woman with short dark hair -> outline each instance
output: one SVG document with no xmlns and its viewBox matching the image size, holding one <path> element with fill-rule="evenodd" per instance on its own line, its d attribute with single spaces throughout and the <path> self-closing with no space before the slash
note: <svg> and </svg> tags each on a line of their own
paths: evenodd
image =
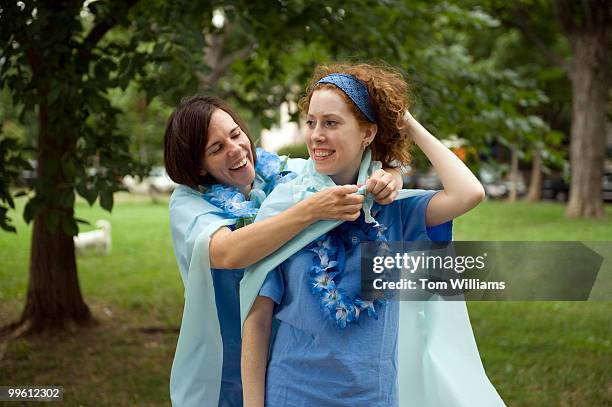
<svg viewBox="0 0 612 407">
<path fill-rule="evenodd" d="M 259 206 L 278 184 L 289 182 L 303 166 L 304 160 L 283 158 L 255 148 L 244 123 L 236 112 L 220 99 L 206 96 L 194 96 L 183 101 L 171 115 L 167 124 L 164 143 L 166 169 L 171 179 L 180 184 L 172 195 L 169 205 L 172 235 L 176 258 L 185 287 L 185 308 L 171 376 L 171 400 L 175 406 L 242 406 L 242 393 L 240 373 L 240 357 L 241 347 L 238 288 L 245 267 L 263 259 L 314 222 L 321 220 L 351 220 L 357 218 L 364 198 L 354 193 L 358 188 L 354 185 L 337 186 L 317 193 L 291 208 L 265 221 L 251 224 Z M 381 203 L 391 202 L 400 186 L 399 175 L 380 171 L 368 181 L 368 189 Z"/>
</svg>

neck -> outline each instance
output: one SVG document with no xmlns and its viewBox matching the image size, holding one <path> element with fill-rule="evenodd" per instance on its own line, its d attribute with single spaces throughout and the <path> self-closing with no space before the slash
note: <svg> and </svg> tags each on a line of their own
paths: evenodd
<svg viewBox="0 0 612 407">
<path fill-rule="evenodd" d="M 358 178 L 359 170 L 359 166 L 357 168 L 351 171 L 347 171 L 333 175 L 329 175 L 336 185 L 356 184 Z"/>
<path fill-rule="evenodd" d="M 248 199 L 249 194 L 252 188 L 252 185 L 250 184 L 242 186 L 237 186 L 238 190 Z"/>
</svg>

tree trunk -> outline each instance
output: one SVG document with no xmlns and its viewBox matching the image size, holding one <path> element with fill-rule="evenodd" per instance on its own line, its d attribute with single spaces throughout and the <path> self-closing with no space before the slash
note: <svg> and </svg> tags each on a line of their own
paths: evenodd
<svg viewBox="0 0 612 407">
<path fill-rule="evenodd" d="M 67 209 L 49 200 L 48 194 L 46 199 L 41 202 L 43 209 L 35 216 L 32 236 L 29 281 L 25 308 L 19 321 L 12 325 L 15 335 L 23 335 L 37 333 L 44 331 L 65 329 L 75 324 L 83 326 L 94 321 L 81 293 L 78 278 L 73 237 L 64 233 L 62 225 L 63 219 L 73 215 L 73 204 Z M 62 169 L 62 165 L 48 165 L 49 160 L 58 160 L 74 151 L 75 145 L 74 137 L 64 134 L 54 134 L 49 125 L 49 108 L 43 97 L 43 101 L 39 106 L 39 136 L 37 152 L 37 175 L 44 185 L 40 188 L 48 188 L 52 185 L 62 199 L 68 194 L 73 194 L 74 180 L 69 179 Z M 49 217 L 56 217 L 57 221 L 54 229 L 48 228 Z"/>
<path fill-rule="evenodd" d="M 570 154 L 571 172 L 570 198 L 565 212 L 567 217 L 604 217 L 602 194 L 602 181 L 606 144 L 605 134 L 606 102 L 609 86 L 607 38 L 607 30 L 603 29 L 592 32 L 575 32 L 571 38 L 574 52 L 574 64 L 570 72 L 573 95 L 573 113 L 572 117 Z"/>
<path fill-rule="evenodd" d="M 142 162 L 148 164 L 147 142 L 145 134 L 145 130 L 142 126 L 138 134 L 139 152 L 139 157 Z M 140 95 L 136 103 L 136 110 L 142 123 L 146 123 L 147 115 L 148 104 L 146 98 Z"/>
<path fill-rule="evenodd" d="M 27 333 L 33 333 L 49 330 L 64 329 L 74 323 L 81 325 L 92 322 L 91 314 L 81 295 L 77 272 L 73 238 L 65 234 L 60 226 L 51 233 L 45 225 L 46 211 L 35 218 L 32 239 L 32 249 L 31 253 L 29 283 L 25 308 L 22 317 Z"/>
<path fill-rule="evenodd" d="M 516 146 L 513 145 L 511 149 L 511 157 L 510 188 L 508 199 L 509 202 L 516 202 L 517 198 L 518 169 L 518 154 Z"/>
<path fill-rule="evenodd" d="M 528 194 L 527 196 L 527 200 L 532 201 L 540 201 L 541 199 L 542 180 L 541 159 L 539 151 L 535 150 L 533 154 L 532 167 Z"/>
</svg>

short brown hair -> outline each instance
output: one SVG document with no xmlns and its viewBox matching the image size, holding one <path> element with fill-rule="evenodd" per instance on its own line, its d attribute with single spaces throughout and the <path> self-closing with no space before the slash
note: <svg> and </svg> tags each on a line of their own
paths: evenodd
<svg viewBox="0 0 612 407">
<path fill-rule="evenodd" d="M 184 99 L 170 116 L 167 122 L 164 139 L 164 159 L 165 167 L 169 177 L 175 182 L 197 189 L 199 185 L 215 183 L 214 179 L 208 175 L 202 176 L 203 162 L 203 154 L 208 138 L 208 129 L 213 112 L 217 109 L 221 109 L 230 115 L 250 140 L 252 155 L 254 162 L 256 161 L 256 153 L 253 141 L 248 132 L 246 125 L 239 115 L 222 100 L 212 96 L 195 95 Z"/>
<path fill-rule="evenodd" d="M 331 73 L 340 73 L 353 75 L 364 83 L 368 90 L 370 101 L 376 114 L 378 130 L 371 147 L 374 160 L 381 161 L 384 167 L 394 166 L 398 163 L 406 164 L 410 162 L 410 149 L 412 142 L 407 132 L 404 118 L 405 112 L 409 105 L 409 90 L 406 82 L 399 71 L 391 67 L 367 64 L 338 64 L 328 66 L 322 65 L 318 66 L 304 96 L 300 101 L 300 108 L 303 114 L 307 114 L 312 95 L 316 90 L 328 88 L 336 90 L 346 101 L 360 124 L 365 125 L 370 123 L 356 105 L 340 90 L 335 85 L 317 82 Z"/>
</svg>

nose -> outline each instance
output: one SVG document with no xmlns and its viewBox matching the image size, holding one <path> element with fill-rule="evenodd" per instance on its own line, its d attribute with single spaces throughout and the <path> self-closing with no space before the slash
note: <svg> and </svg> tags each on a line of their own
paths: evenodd
<svg viewBox="0 0 612 407">
<path fill-rule="evenodd" d="M 241 153 L 242 148 L 241 144 L 237 141 L 233 140 L 229 140 L 227 146 L 229 156 L 232 157 L 239 156 Z"/>
<path fill-rule="evenodd" d="M 317 123 L 311 134 L 311 140 L 315 143 L 319 143 L 324 141 L 325 137 L 325 133 L 320 123 Z"/>
</svg>

